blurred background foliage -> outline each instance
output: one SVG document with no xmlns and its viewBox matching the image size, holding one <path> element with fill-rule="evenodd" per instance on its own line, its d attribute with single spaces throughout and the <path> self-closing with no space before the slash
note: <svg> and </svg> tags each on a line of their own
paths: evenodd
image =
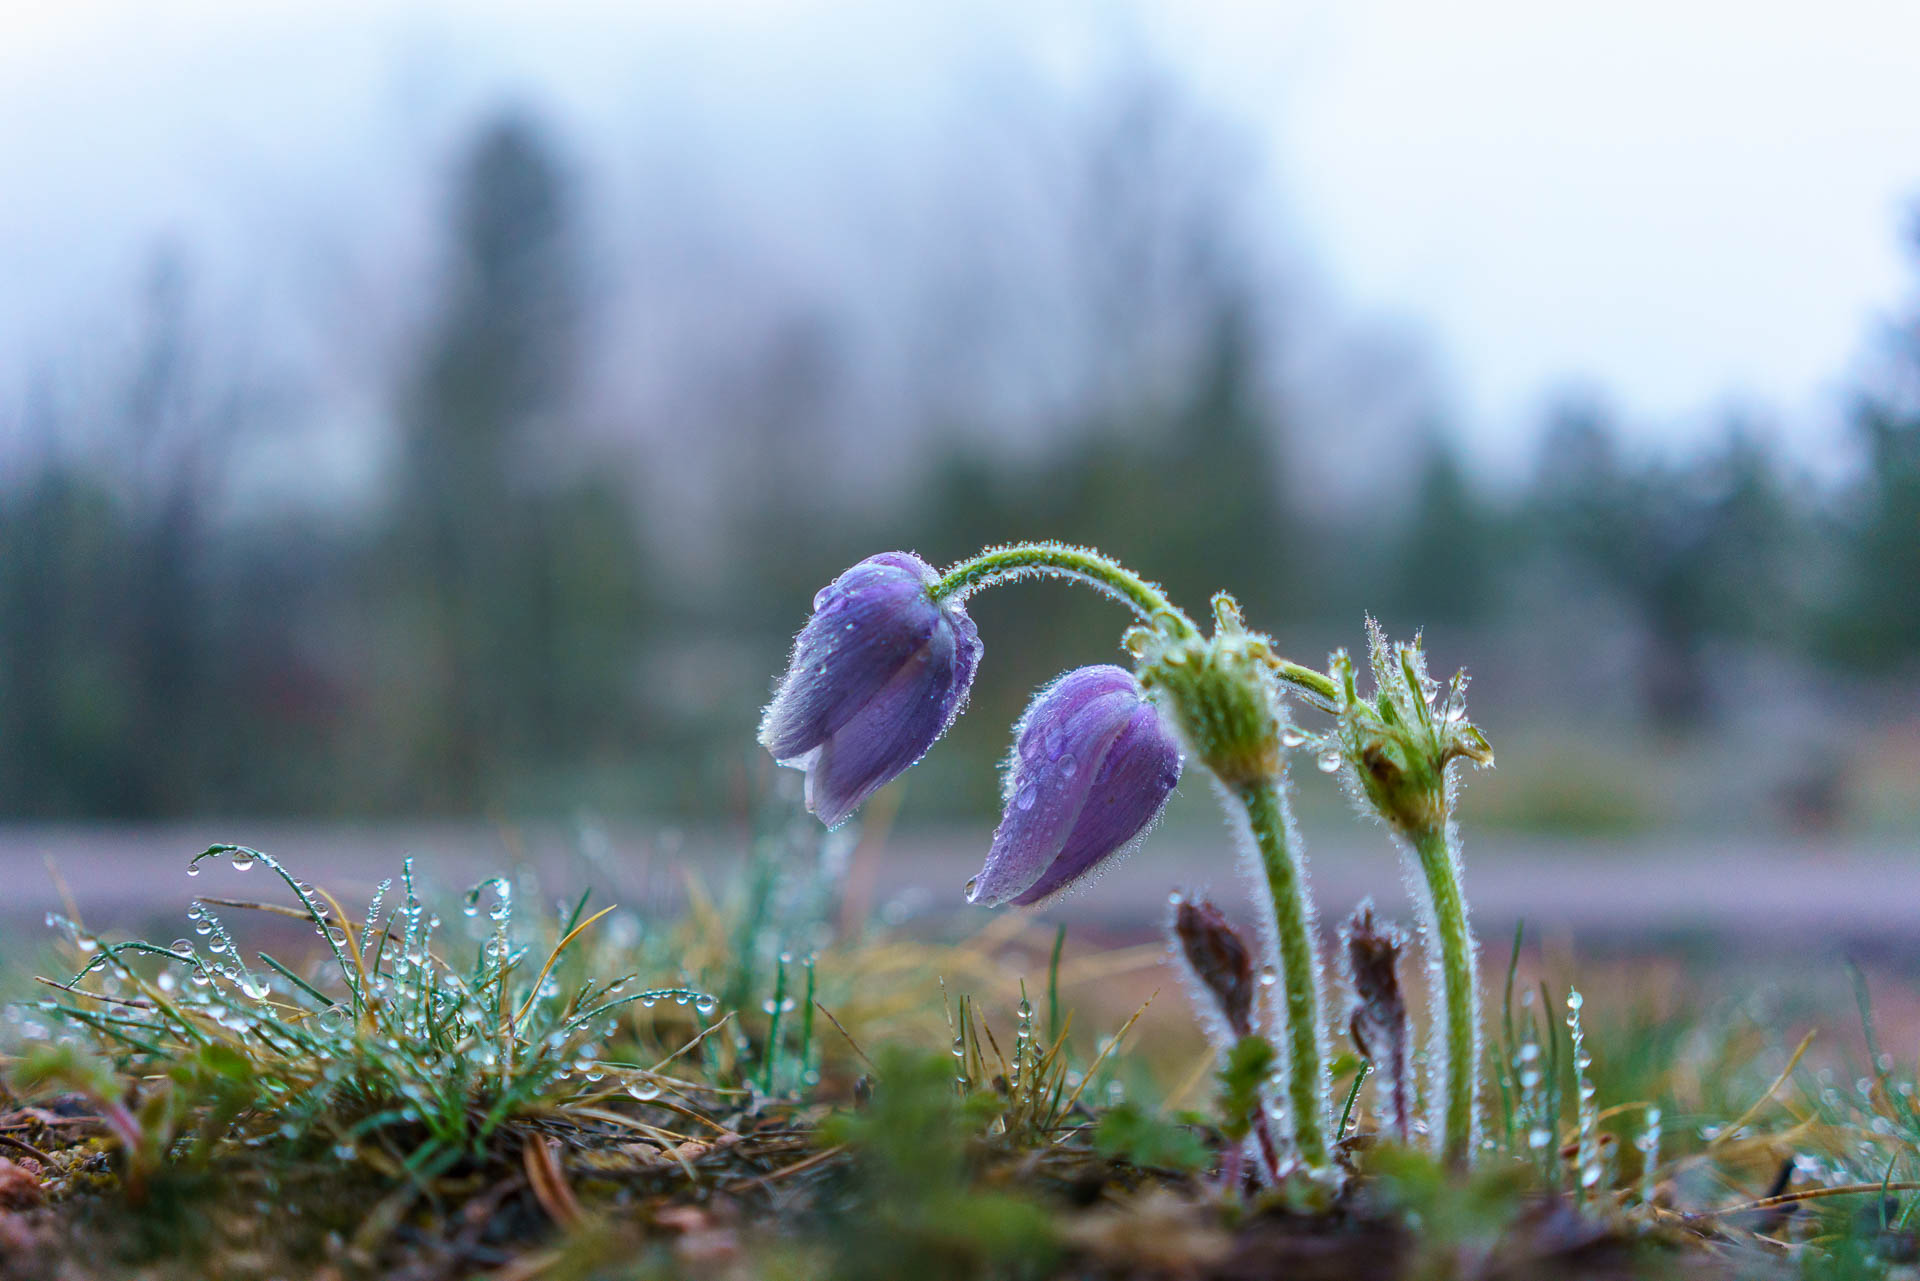
<svg viewBox="0 0 1920 1281">
<path fill-rule="evenodd" d="M 992 542 L 1042 536 L 1100 545 L 1197 606 L 1224 585 L 1304 660 L 1358 641 L 1363 610 L 1397 631 L 1429 626 L 1440 666 L 1468 663 L 1511 783 L 1491 782 L 1484 813 L 1513 822 L 1589 828 L 1685 814 L 1686 778 L 1711 778 L 1759 821 L 1821 826 L 1911 820 L 1920 749 L 1920 311 L 1870 340 L 1884 357 L 1854 388 L 1856 468 L 1805 476 L 1760 413 L 1733 412 L 1706 448 L 1645 451 L 1599 392 L 1569 394 L 1542 417 L 1530 463 L 1484 477 L 1458 451 L 1443 397 L 1412 354 L 1318 331 L 1311 291 L 1292 288 L 1275 232 L 1241 215 L 1231 166 L 1210 161 L 1206 125 L 1161 82 L 1120 85 L 1047 156 L 1050 241 L 1016 250 L 983 220 L 900 306 L 901 341 L 877 350 L 828 294 L 776 291 L 761 278 L 778 250 L 713 226 L 700 263 L 674 263 L 714 305 L 650 353 L 608 318 L 612 285 L 596 276 L 595 183 L 540 112 L 516 106 L 482 116 L 448 149 L 429 291 L 367 381 L 380 441 L 373 481 L 351 501 L 297 500 L 298 481 L 262 482 L 247 462 L 303 405 L 303 390 L 244 360 L 246 317 L 219 315 L 198 290 L 199 248 L 156 246 L 123 343 L 43 366 L 0 414 L 10 462 L 0 480 L 0 818 L 567 813 L 712 814 L 743 802 L 756 714 L 814 592 L 861 555 L 902 546 L 944 563 Z M 923 818 L 990 814 L 995 760 L 1027 692 L 1065 666 L 1111 654 L 1121 621 L 1093 597 L 1015 587 L 976 600 L 989 658 L 973 706 L 913 800 Z M 643 361 L 674 376 L 610 396 L 605 370 Z M 1679 783 L 1661 782 L 1640 760 L 1694 763 Z"/>
</svg>

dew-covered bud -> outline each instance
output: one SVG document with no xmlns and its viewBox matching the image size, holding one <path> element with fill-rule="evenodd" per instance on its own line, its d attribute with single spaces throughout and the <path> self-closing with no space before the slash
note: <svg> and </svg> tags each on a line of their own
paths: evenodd
<svg viewBox="0 0 1920 1281">
<path fill-rule="evenodd" d="M 1455 761 L 1466 760 L 1483 767 L 1493 764 L 1493 753 L 1483 733 L 1467 719 L 1465 705 L 1466 675 L 1460 672 L 1444 691 L 1427 673 L 1425 656 L 1418 639 L 1409 644 L 1390 644 L 1376 622 L 1369 618 L 1370 662 L 1375 682 L 1375 694 L 1365 699 L 1355 691 L 1352 663 L 1342 654 L 1334 656 L 1333 671 L 1346 689 L 1332 748 L 1347 759 L 1360 794 L 1371 808 L 1401 832 L 1412 835 L 1441 829 L 1450 811 L 1448 775 Z"/>
<path fill-rule="evenodd" d="M 1173 929 L 1180 959 L 1217 1006 L 1232 1041 L 1252 1035 L 1256 980 L 1252 956 L 1245 942 L 1220 910 L 1209 901 L 1182 899 L 1174 907 Z"/>
<path fill-rule="evenodd" d="M 990 906 L 1036 903 L 1057 894 L 1142 836 L 1156 819 L 1180 778 L 1182 760 L 1176 739 L 1133 675 L 1118 667 L 1103 665 L 1072 670 L 1038 693 L 1018 724 L 1003 778 L 1005 810 L 983 870 L 967 887 L 969 901 Z"/>
<path fill-rule="evenodd" d="M 1233 599 L 1223 594 L 1214 599 L 1216 627 L 1212 638 L 1162 634 L 1146 639 L 1142 646 L 1141 680 L 1147 687 L 1162 690 L 1190 749 L 1226 786 L 1233 789 L 1277 778 L 1281 769 L 1281 709 L 1267 657 L 1269 649 L 1266 637 L 1245 631 Z"/>
<path fill-rule="evenodd" d="M 915 764 L 943 734 L 964 707 L 982 649 L 975 626 L 958 601 L 936 601 L 930 590 L 938 579 L 932 567 L 911 553 L 884 553 L 854 565 L 814 598 L 814 613 L 796 639 L 789 667 L 762 719 L 759 739 L 781 765 L 805 771 L 807 808 L 831 828 L 845 821 L 873 792 Z"/>
<path fill-rule="evenodd" d="M 1344 971 L 1355 1000 L 1348 1025 L 1356 1047 L 1373 1065 L 1381 1084 L 1383 1127 L 1401 1142 L 1409 1141 L 1413 1098 L 1409 1055 L 1410 1032 L 1407 1010 L 1398 979 L 1398 963 L 1407 943 L 1404 936 L 1392 923 L 1377 920 L 1370 902 L 1362 902 L 1341 930 Z"/>
</svg>

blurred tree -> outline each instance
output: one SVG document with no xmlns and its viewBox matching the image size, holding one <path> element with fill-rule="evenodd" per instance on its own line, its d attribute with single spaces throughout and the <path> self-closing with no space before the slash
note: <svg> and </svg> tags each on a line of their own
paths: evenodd
<svg viewBox="0 0 1920 1281">
<path fill-rule="evenodd" d="M 125 651 L 130 669 L 135 722 L 128 731 L 144 757 L 132 778 L 137 813 L 156 814 L 190 812 L 205 805 L 207 745 L 216 730 L 207 718 L 213 707 L 212 645 L 204 624 L 212 585 L 207 581 L 208 522 L 217 503 L 220 466 L 231 453 L 241 410 L 231 395 L 209 402 L 206 381 L 196 378 L 189 351 L 187 266 L 177 252 L 165 248 L 156 255 L 149 276 L 142 344 L 118 422 L 135 469 L 130 491 L 138 527 L 131 542 L 124 603 Z"/>
<path fill-rule="evenodd" d="M 212 566 L 223 480 L 238 438 L 253 425 L 250 399 L 230 373 L 216 383 L 201 353 L 190 314 L 190 273 L 180 252 L 164 245 L 150 260 L 130 368 L 98 379 L 107 396 L 92 414 L 53 406 L 50 396 L 36 396 L 35 471 L 0 503 L 1 640 L 16 769 L 8 771 L 16 812 L 107 814 L 126 817 L 183 814 L 223 803 L 225 779 L 213 765 L 234 725 L 233 667 L 220 658 L 243 642 L 210 624 L 221 594 Z"/>
<path fill-rule="evenodd" d="M 1797 622 L 1787 595 L 1782 554 L 1796 520 L 1770 456 L 1756 438 L 1735 424 L 1718 450 L 1689 463 L 1630 465 L 1619 457 L 1610 418 L 1604 409 L 1591 403 L 1562 405 L 1548 425 L 1533 497 L 1536 518 L 1547 540 L 1620 602 L 1640 627 L 1644 644 L 1640 667 L 1645 710 L 1655 723 L 1671 729 L 1692 728 L 1710 715 L 1712 690 L 1704 648 L 1709 637 L 1748 639 L 1790 633 Z"/>
<path fill-rule="evenodd" d="M 1442 429 L 1429 430 L 1425 455 L 1406 520 L 1399 533 L 1392 566 L 1396 577 L 1392 598 L 1395 607 L 1416 624 L 1482 621 L 1493 605 L 1499 534 L 1494 514 L 1470 484 L 1451 441 Z"/>
<path fill-rule="evenodd" d="M 457 179 L 452 207 L 453 253 L 444 303 L 403 403 L 404 448 L 393 508 L 397 605 L 418 641 L 412 679 L 412 767 L 402 784 L 405 801 L 466 814 L 499 802 L 516 766 L 563 761 L 634 713 L 628 670 L 640 614 L 636 532 L 616 490 L 556 469 L 578 367 L 579 263 L 567 182 L 542 130 L 526 117 L 508 113 L 483 127 Z"/>
<path fill-rule="evenodd" d="M 1911 314 L 1899 321 L 1887 337 L 1885 355 L 1876 386 L 1860 395 L 1853 417 L 1854 429 L 1865 456 L 1865 475 L 1845 495 L 1839 523 L 1849 572 L 1833 606 L 1828 632 L 1831 650 L 1845 661 L 1880 670 L 1920 659 L 1920 303 Z M 1911 240 L 1916 262 L 1920 264 L 1920 216 L 1915 218 Z"/>
<path fill-rule="evenodd" d="M 0 716 L 0 813 L 26 818 L 86 814 L 133 818 L 145 814 L 152 795 L 142 775 L 141 745 L 131 734 L 140 716 L 124 644 L 123 615 L 133 540 L 123 503 L 103 485 L 66 467 L 49 467 L 0 500 Z"/>
</svg>

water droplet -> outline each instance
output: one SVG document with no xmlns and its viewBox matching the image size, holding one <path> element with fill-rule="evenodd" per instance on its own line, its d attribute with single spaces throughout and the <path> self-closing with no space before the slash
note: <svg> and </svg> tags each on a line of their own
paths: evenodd
<svg viewBox="0 0 1920 1281">
<path fill-rule="evenodd" d="M 1020 788 L 1015 798 L 1015 805 L 1022 811 L 1030 810 L 1035 802 L 1037 790 L 1034 784 L 1028 783 Z"/>
<path fill-rule="evenodd" d="M 1292 748 L 1301 746 L 1311 741 L 1312 736 L 1293 725 L 1286 725 L 1280 732 L 1279 738 L 1282 745 Z"/>
<path fill-rule="evenodd" d="M 1326 773 L 1336 772 L 1341 766 L 1341 752 L 1336 748 L 1329 748 L 1320 752 L 1316 758 L 1316 765 L 1319 770 Z"/>
<path fill-rule="evenodd" d="M 717 998 L 711 995 L 703 994 L 695 998 L 694 1007 L 695 1011 L 703 1016 L 712 1014 L 717 1008 L 718 1003 Z"/>
<path fill-rule="evenodd" d="M 233 852 L 231 856 L 231 865 L 235 871 L 242 872 L 249 871 L 255 862 L 255 857 L 252 851 L 241 849 Z"/>
<path fill-rule="evenodd" d="M 625 1087 L 628 1094 L 638 1101 L 645 1102 L 658 1098 L 661 1092 L 660 1087 L 655 1083 L 649 1080 L 635 1080 L 629 1082 Z"/>
<path fill-rule="evenodd" d="M 198 876 L 201 872 L 201 867 L 198 862 L 189 864 L 187 871 L 187 876 Z"/>
</svg>

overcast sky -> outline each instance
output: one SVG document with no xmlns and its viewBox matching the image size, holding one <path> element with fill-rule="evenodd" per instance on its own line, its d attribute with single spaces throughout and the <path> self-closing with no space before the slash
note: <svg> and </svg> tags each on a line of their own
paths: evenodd
<svg viewBox="0 0 1920 1281">
<path fill-rule="evenodd" d="M 439 154 L 462 106 L 512 88 L 551 106 L 587 153 L 654 111 L 688 112 L 671 125 L 756 171 L 762 200 L 808 209 L 824 153 L 810 139 L 845 135 L 866 152 L 920 146 L 956 99 L 1007 58 L 1066 88 L 1142 52 L 1191 82 L 1193 94 L 1237 129 L 1260 170 L 1261 201 L 1347 309 L 1414 326 L 1434 345 L 1465 429 L 1486 454 L 1509 448 L 1548 392 L 1574 379 L 1600 384 L 1652 430 L 1688 430 L 1730 401 L 1772 405 L 1811 447 L 1875 324 L 1911 293 L 1899 233 L 1920 190 L 1920 5 L 1908 0 L 1840 0 L 1791 5 L 1755 0 L 1609 0 L 1608 4 L 1402 0 L 1138 3 L 1116 20 L 1113 4 L 689 0 L 685 3 L 258 4 L 253 0 L 0 0 L 0 368 L 72 353 L 122 308 L 139 262 L 160 232 L 219 247 L 233 295 L 267 310 L 326 275 L 307 241 L 421 236 L 430 203 L 420 159 Z"/>
</svg>

